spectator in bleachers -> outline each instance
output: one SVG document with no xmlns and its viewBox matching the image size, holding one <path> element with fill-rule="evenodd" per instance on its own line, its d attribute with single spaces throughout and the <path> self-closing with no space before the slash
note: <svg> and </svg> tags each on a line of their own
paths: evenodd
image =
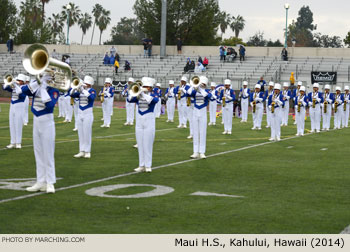
<svg viewBox="0 0 350 252">
<path fill-rule="evenodd" d="M 203 64 L 203 60 L 202 60 L 201 56 L 199 56 L 198 61 L 199 62 L 202 64 Z"/>
<path fill-rule="evenodd" d="M 115 71 L 116 75 L 118 75 L 119 63 L 116 59 L 114 63 Z"/>
<path fill-rule="evenodd" d="M 116 53 L 116 49 L 113 45 L 110 49 L 110 54 L 114 56 Z"/>
<path fill-rule="evenodd" d="M 148 57 L 151 57 L 152 55 L 152 42 L 150 41 L 149 40 L 147 48 L 148 50 Z"/>
<path fill-rule="evenodd" d="M 219 50 L 220 54 L 220 61 L 224 60 L 225 52 L 224 54 L 225 49 L 224 51 L 224 46 L 220 46 Z"/>
<path fill-rule="evenodd" d="M 103 60 L 103 64 L 107 65 L 110 64 L 110 57 L 108 56 L 108 52 L 106 52 L 106 53 Z"/>
<path fill-rule="evenodd" d="M 286 48 L 283 48 L 282 52 L 281 53 L 282 58 L 284 61 L 288 61 L 288 50 L 287 52 Z"/>
<path fill-rule="evenodd" d="M 54 50 L 53 48 L 53 52 L 51 53 L 51 57 L 55 59 L 58 59 L 58 55 L 55 48 Z"/>
<path fill-rule="evenodd" d="M 13 45 L 14 43 L 12 38 L 10 38 L 7 42 L 7 44 L 8 52 L 11 53 L 13 52 Z"/>
<path fill-rule="evenodd" d="M 240 45 L 239 51 L 240 57 L 240 61 L 245 61 L 245 54 L 246 50 L 244 46 L 242 45 Z"/>
<path fill-rule="evenodd" d="M 126 71 L 130 71 L 131 70 L 131 66 L 129 62 L 126 60 L 125 61 L 124 70 Z"/>
<path fill-rule="evenodd" d="M 115 57 L 112 55 L 111 55 L 109 60 L 109 64 L 113 66 L 115 63 Z"/>
<path fill-rule="evenodd" d="M 177 38 L 177 50 L 178 54 L 181 54 L 182 52 L 182 42 L 180 38 Z"/>
<path fill-rule="evenodd" d="M 194 70 L 195 73 L 201 73 L 205 71 L 206 70 L 202 63 L 198 61 L 196 66 Z"/>
<path fill-rule="evenodd" d="M 191 62 L 190 58 L 187 58 L 187 60 L 186 64 L 184 68 L 184 72 L 188 72 L 189 71 L 191 66 Z"/>
<path fill-rule="evenodd" d="M 192 59 L 190 66 L 190 71 L 194 71 L 195 67 L 195 63 Z"/>
<path fill-rule="evenodd" d="M 116 53 L 115 56 L 115 61 L 116 59 L 119 63 L 120 61 L 120 57 L 118 53 Z"/>
<path fill-rule="evenodd" d="M 147 39 L 143 39 L 142 41 L 144 49 L 144 57 L 148 56 L 147 55 L 148 49 L 148 43 Z"/>
<path fill-rule="evenodd" d="M 260 84 L 261 87 L 260 92 L 264 92 L 264 88 L 266 84 L 266 81 L 265 81 L 263 76 L 261 76 L 259 82 L 258 80 L 257 84 Z"/>
<path fill-rule="evenodd" d="M 237 58 L 237 53 L 234 48 L 230 47 L 226 49 L 228 50 L 227 51 L 228 61 L 232 60 L 230 61 L 233 61 Z"/>
<path fill-rule="evenodd" d="M 204 64 L 202 65 L 206 68 L 209 63 L 209 60 L 205 57 L 202 64 Z"/>
</svg>

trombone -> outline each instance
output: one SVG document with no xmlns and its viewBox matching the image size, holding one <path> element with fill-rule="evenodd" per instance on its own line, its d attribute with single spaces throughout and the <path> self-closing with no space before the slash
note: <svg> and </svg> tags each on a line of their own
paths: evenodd
<svg viewBox="0 0 350 252">
<path fill-rule="evenodd" d="M 37 81 L 40 85 L 40 74 L 49 74 L 53 80 L 48 81 L 48 86 L 55 88 L 62 91 L 67 91 L 71 87 L 72 73 L 71 67 L 67 64 L 56 59 L 49 57 L 49 53 L 45 46 L 38 44 L 33 44 L 26 49 L 24 53 L 24 57 L 22 62 L 25 70 L 29 73 L 36 76 Z"/>
</svg>

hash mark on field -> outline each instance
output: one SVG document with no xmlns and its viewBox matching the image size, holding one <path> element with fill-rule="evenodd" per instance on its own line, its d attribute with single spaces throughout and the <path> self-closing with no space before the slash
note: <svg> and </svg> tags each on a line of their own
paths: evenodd
<svg viewBox="0 0 350 252">
<path fill-rule="evenodd" d="M 191 194 L 189 195 L 198 196 L 209 196 L 224 197 L 240 198 L 244 198 L 244 196 L 231 195 L 225 194 L 212 193 L 208 192 L 203 192 L 199 191 Z"/>
<path fill-rule="evenodd" d="M 111 180 L 136 174 L 140 174 L 137 172 L 128 172 L 130 173 L 121 174 L 114 176 L 104 178 L 83 183 L 69 186 L 56 189 L 56 192 L 85 186 L 88 185 L 94 184 Z M 250 149 L 253 148 L 271 144 L 276 143 L 276 144 L 279 142 L 273 142 L 267 141 L 269 142 L 265 142 L 257 144 L 230 150 L 213 154 L 207 155 L 207 158 L 209 158 L 223 155 Z M 204 162 L 204 160 L 200 159 L 187 159 L 189 160 L 185 160 L 172 163 L 168 164 L 161 165 L 156 167 L 152 167 L 152 170 L 173 166 L 196 161 L 200 161 Z M 0 204 L 2 203 L 29 198 L 45 194 L 45 192 L 38 192 L 40 193 L 35 193 L 21 196 L 2 200 L 0 200 Z M 298 136 L 294 136 L 286 138 L 280 140 L 280 142 L 285 141 L 296 138 L 298 138 Z M 304 136 L 313 135 L 312 133 L 308 133 Z M 321 132 L 322 133 L 325 131 Z"/>
<path fill-rule="evenodd" d="M 294 147 L 295 146 L 288 146 L 287 149 L 290 149 Z"/>
<path fill-rule="evenodd" d="M 226 142 L 222 142 L 224 143 L 220 143 L 220 145 L 226 145 Z"/>
<path fill-rule="evenodd" d="M 325 151 L 329 149 L 327 148 L 322 148 L 321 151 Z"/>
</svg>

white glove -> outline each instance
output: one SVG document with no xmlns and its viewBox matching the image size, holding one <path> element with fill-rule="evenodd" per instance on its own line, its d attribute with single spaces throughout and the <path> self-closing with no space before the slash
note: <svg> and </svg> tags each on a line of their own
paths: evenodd
<svg viewBox="0 0 350 252">
<path fill-rule="evenodd" d="M 262 102 L 263 98 L 256 98 L 256 101 L 261 102 Z"/>
<path fill-rule="evenodd" d="M 332 103 L 332 100 L 331 99 L 327 99 L 328 104 L 329 103 Z"/>
<path fill-rule="evenodd" d="M 17 85 L 15 85 L 16 94 L 18 95 L 22 93 L 22 89 Z"/>
<path fill-rule="evenodd" d="M 31 80 L 30 85 L 29 83 L 29 88 L 33 94 L 34 93 L 38 90 L 38 89 L 40 86 L 37 81 L 38 80 Z"/>
<path fill-rule="evenodd" d="M 145 99 L 148 104 L 150 104 L 152 102 L 153 98 L 153 97 L 142 92 L 141 95 L 142 98 Z"/>
<path fill-rule="evenodd" d="M 277 100 L 276 103 L 280 106 L 283 104 L 280 100 Z"/>
<path fill-rule="evenodd" d="M 201 88 L 199 88 L 199 92 L 204 96 L 202 97 L 206 97 L 208 94 L 205 89 Z"/>
<path fill-rule="evenodd" d="M 270 104 L 268 107 L 270 111 L 272 110 L 272 106 Z"/>
<path fill-rule="evenodd" d="M 319 104 L 321 100 L 320 98 L 319 98 L 316 99 Z"/>
<path fill-rule="evenodd" d="M 193 87 L 191 87 L 187 90 L 187 94 L 191 95 L 193 91 Z M 186 93 L 186 92 L 185 91 L 185 93 Z"/>
<path fill-rule="evenodd" d="M 44 103 L 51 101 L 51 98 L 47 92 L 46 88 L 41 88 L 41 97 Z"/>
<path fill-rule="evenodd" d="M 90 95 L 90 93 L 86 90 L 85 89 L 81 92 L 86 96 L 89 97 Z"/>
<path fill-rule="evenodd" d="M 105 91 L 104 94 L 108 97 L 112 96 L 111 95 L 108 91 Z"/>
<path fill-rule="evenodd" d="M 309 102 L 309 106 L 312 106 L 314 104 L 311 102 Z"/>
<path fill-rule="evenodd" d="M 251 107 L 253 107 L 253 102 L 250 103 Z"/>
</svg>

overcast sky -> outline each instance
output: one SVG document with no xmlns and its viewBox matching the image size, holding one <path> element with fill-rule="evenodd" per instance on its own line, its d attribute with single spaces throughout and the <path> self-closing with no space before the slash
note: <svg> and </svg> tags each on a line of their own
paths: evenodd
<svg viewBox="0 0 350 252">
<path fill-rule="evenodd" d="M 291 0 L 287 1 L 283 0 L 246 0 L 242 1 L 230 0 L 219 0 L 220 9 L 224 10 L 234 16 L 241 15 L 246 21 L 245 29 L 240 34 L 244 41 L 247 41 L 249 37 L 253 35 L 258 31 L 264 32 L 264 38 L 274 40 L 279 39 L 283 42 L 283 30 L 285 26 L 285 13 L 284 4 L 287 2 L 291 5 L 288 14 L 288 23 L 297 18 L 298 12 L 303 5 L 309 5 L 314 15 L 314 24 L 317 24 L 317 31 L 323 34 L 340 36 L 343 40 L 350 29 L 350 0 Z M 72 0 L 68 1 L 64 0 L 52 0 L 45 8 L 47 17 L 62 10 L 62 6 L 69 2 L 73 2 L 79 6 L 82 12 L 87 12 L 91 14 L 92 6 L 99 2 L 105 8 L 111 11 L 111 23 L 102 36 L 102 41 L 107 41 L 110 37 L 110 29 L 117 24 L 121 17 L 135 17 L 132 8 L 136 0 Z M 76 24 L 70 31 L 70 43 L 80 43 L 81 39 L 81 31 Z M 84 38 L 84 44 L 90 43 L 92 27 Z M 99 30 L 95 28 L 95 33 L 93 43 L 98 45 L 99 34 Z M 233 35 L 232 30 L 228 29 L 223 37 L 229 37 Z M 21 0 L 14 0 L 14 1 L 19 8 Z"/>
</svg>

